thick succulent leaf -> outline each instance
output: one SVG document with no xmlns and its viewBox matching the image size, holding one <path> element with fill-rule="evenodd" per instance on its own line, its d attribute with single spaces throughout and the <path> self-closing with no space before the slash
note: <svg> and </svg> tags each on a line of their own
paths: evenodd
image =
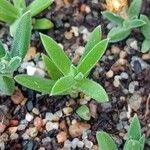
<svg viewBox="0 0 150 150">
<path fill-rule="evenodd" d="M 16 30 L 21 19 L 21 17 L 20 17 L 14 21 L 10 26 L 9 31 L 11 36 L 14 37 L 16 32 Z"/>
<path fill-rule="evenodd" d="M 130 139 L 132 140 L 129 140 L 126 142 L 124 147 L 123 150 L 141 150 L 141 146 L 139 141 L 134 140 Z"/>
<path fill-rule="evenodd" d="M 25 0 L 13 0 L 13 2 L 14 6 L 18 9 L 23 8 L 23 10 L 26 6 L 26 4 Z"/>
<path fill-rule="evenodd" d="M 12 78 L 5 76 L 0 75 L 0 92 L 3 94 L 8 95 L 12 95 L 14 91 L 15 87 L 14 80 Z"/>
<path fill-rule="evenodd" d="M 145 38 L 150 39 L 150 20 L 147 16 L 143 15 L 140 15 L 140 19 L 144 21 L 146 24 L 145 25 L 141 27 L 141 31 Z"/>
<path fill-rule="evenodd" d="M 90 36 L 88 41 L 85 47 L 84 53 L 83 54 L 80 60 L 80 63 L 82 59 L 83 61 L 83 58 L 85 58 L 85 57 L 93 48 L 93 47 L 101 41 L 102 35 L 101 26 L 97 26 L 93 31 Z"/>
<path fill-rule="evenodd" d="M 54 25 L 49 19 L 43 18 L 41 19 L 35 19 L 35 21 L 33 25 L 33 29 L 35 29 L 40 30 L 38 29 L 42 30 L 49 29 L 53 27 Z"/>
<path fill-rule="evenodd" d="M 128 16 L 130 19 L 137 18 L 140 12 L 142 1 L 143 0 L 133 0 L 131 4 L 130 5 L 129 9 L 128 10 Z"/>
<path fill-rule="evenodd" d="M 0 18 L 4 20 L 1 21 L 5 21 L 9 23 L 12 21 L 12 19 L 13 19 L 17 18 L 18 14 L 18 10 L 7 0 L 0 0 Z M 9 18 L 11 21 L 9 22 Z M 2 16 L 3 15 L 5 16 Z"/>
<path fill-rule="evenodd" d="M 123 21 L 125 20 L 118 15 L 114 13 L 107 11 L 103 11 L 105 12 L 102 12 L 103 17 L 106 18 L 113 23 L 118 25 L 121 26 L 123 25 Z"/>
<path fill-rule="evenodd" d="M 68 74 L 70 70 L 71 62 L 65 53 L 59 45 L 51 38 L 43 34 L 40 34 L 42 42 L 46 51 L 53 62 L 61 72 L 65 75 L 67 75 Z"/>
<path fill-rule="evenodd" d="M 85 105 L 83 105 L 79 107 L 76 111 L 77 114 L 83 119 L 88 121 L 88 119 L 89 121 L 91 117 L 89 108 Z"/>
<path fill-rule="evenodd" d="M 124 29 L 125 28 L 132 29 L 143 26 L 144 24 L 145 26 L 145 22 L 143 20 L 137 19 L 134 19 L 130 20 L 125 20 L 123 24 Z"/>
<path fill-rule="evenodd" d="M 54 80 L 56 80 L 63 76 L 63 75 L 60 71 L 48 56 L 44 55 L 42 55 L 43 63 L 44 61 L 45 68 L 47 71 L 50 77 Z"/>
<path fill-rule="evenodd" d="M 9 24 L 13 23 L 14 22 L 16 18 L 12 17 L 11 15 L 9 16 L 10 15 L 6 13 L 1 11 L 0 9 L 0 21 L 5 22 Z"/>
<path fill-rule="evenodd" d="M 150 51 L 150 39 L 145 39 L 142 44 L 141 52 L 142 51 L 144 53 Z"/>
<path fill-rule="evenodd" d="M 109 33 L 108 34 L 108 38 L 111 40 L 109 42 L 113 43 L 123 40 L 129 36 L 131 32 L 131 30 L 130 29 L 126 29 L 122 27 L 116 27 L 112 29 L 111 29 Z"/>
<path fill-rule="evenodd" d="M 13 44 L 11 50 L 11 55 L 12 57 L 17 56 L 21 57 L 23 59 L 27 52 L 29 46 L 31 35 L 31 17 L 30 12 L 26 12 L 21 18 L 19 22 L 16 30 L 14 39 Z"/>
<path fill-rule="evenodd" d="M 76 82 L 73 77 L 73 76 L 68 75 L 68 76 L 63 77 L 56 81 L 56 82 L 51 91 L 51 95 L 59 95 L 64 93 L 65 92 L 70 91 L 70 90 L 76 83 Z"/>
<path fill-rule="evenodd" d="M 139 141 L 141 146 L 141 150 L 144 150 L 145 140 L 145 135 L 142 135 L 142 136 Z"/>
<path fill-rule="evenodd" d="M 78 85 L 77 83 L 77 86 L 81 92 L 82 92 L 88 96 L 89 96 L 95 100 L 100 103 L 105 102 L 107 102 L 109 99 L 107 94 L 103 87 L 97 83 L 91 80 L 87 79 L 83 79 Z"/>
<path fill-rule="evenodd" d="M 108 44 L 108 41 L 110 40 L 106 39 L 99 42 L 99 43 L 95 45 L 92 49 L 84 58 L 77 67 L 78 71 L 82 73 L 84 75 L 86 75 L 89 71 L 90 73 L 90 71 L 96 64 L 100 59 L 105 52 Z"/>
<path fill-rule="evenodd" d="M 42 78 L 37 76 L 32 76 L 21 74 L 23 75 L 19 75 L 15 76 L 15 80 L 20 84 L 28 88 L 36 91 L 41 92 L 45 94 L 50 94 L 51 92 L 51 90 L 53 86 L 55 83 L 55 81 L 47 79 Z"/>
<path fill-rule="evenodd" d="M 106 133 L 102 131 L 101 132 L 97 132 L 96 135 L 96 139 L 97 139 L 100 150 L 118 150 L 118 149 L 113 139 Z"/>
<path fill-rule="evenodd" d="M 5 56 L 5 50 L 3 46 L 3 44 L 0 40 L 0 58 L 1 58 Z"/>
<path fill-rule="evenodd" d="M 31 15 L 34 16 L 40 13 L 41 12 L 53 3 L 54 0 L 34 0 L 27 8 L 27 10 L 31 11 Z"/>
<path fill-rule="evenodd" d="M 141 128 L 139 120 L 137 116 L 138 115 L 135 115 L 132 120 L 128 131 L 128 137 L 129 139 L 138 140 L 141 138 Z"/>
</svg>

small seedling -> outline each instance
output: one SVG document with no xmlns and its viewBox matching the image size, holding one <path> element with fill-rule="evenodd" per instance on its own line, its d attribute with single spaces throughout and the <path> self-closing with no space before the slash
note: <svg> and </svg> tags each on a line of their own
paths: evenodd
<svg viewBox="0 0 150 150">
<path fill-rule="evenodd" d="M 29 11 L 31 12 L 31 16 L 34 17 L 37 15 L 53 3 L 53 0 L 35 0 L 27 6 L 25 0 L 13 0 L 13 4 L 7 0 L 0 0 L 0 21 L 4 22 L 10 25 L 10 32 L 12 36 L 15 34 L 16 28 L 19 21 L 21 17 L 25 12 Z M 49 20 L 45 18 L 39 19 L 33 18 L 32 20 L 33 28 L 36 29 L 48 29 L 52 27 L 53 27 L 53 23 Z"/>
<path fill-rule="evenodd" d="M 127 11 L 127 16 L 124 18 L 120 15 L 107 11 L 102 12 L 102 15 L 110 21 L 116 26 L 111 29 L 108 34 L 108 38 L 110 38 L 110 42 L 112 42 L 112 43 L 120 41 L 128 37 L 133 29 L 139 27 L 140 27 L 146 24 L 144 19 L 139 18 L 139 15 L 142 2 L 142 0 L 133 0 L 130 6 Z"/>
<path fill-rule="evenodd" d="M 141 128 L 139 120 L 136 114 L 133 118 L 129 128 L 126 142 L 124 146 L 123 150 L 144 150 L 145 136 L 143 135 L 141 135 Z M 96 136 L 98 143 L 100 149 L 109 150 L 118 150 L 118 149 L 113 139 L 106 133 L 102 131 L 101 132 L 97 132 Z"/>
<path fill-rule="evenodd" d="M 8 95 L 11 95 L 14 91 L 15 87 L 15 83 L 13 79 L 13 74 L 15 70 L 19 67 L 22 60 L 26 54 L 30 42 L 31 30 L 31 17 L 30 12 L 26 12 L 21 18 L 19 23 L 18 24 L 16 32 L 12 46 L 10 50 L 11 51 L 6 50 L 3 45 L 1 41 L 0 44 L 0 89 L 1 93 Z"/>
<path fill-rule="evenodd" d="M 140 19 L 144 21 L 145 22 L 147 23 L 145 25 L 141 27 L 141 31 L 145 39 L 144 40 L 142 44 L 142 46 L 141 50 L 143 53 L 146 52 L 150 51 L 150 19 L 148 17 L 144 15 L 140 15 Z"/>
<path fill-rule="evenodd" d="M 99 25 L 92 33 L 90 38 L 85 47 L 85 50 L 83 55 L 80 60 L 79 64 L 76 66 L 72 63 L 65 53 L 63 49 L 51 38 L 43 34 L 40 35 L 41 37 L 42 42 L 48 55 L 49 56 L 43 55 L 43 61 L 45 64 L 47 71 L 52 79 L 44 79 L 39 77 L 24 75 L 19 75 L 15 77 L 15 80 L 22 85 L 34 90 L 48 94 L 53 95 L 70 95 L 75 93 L 82 92 L 86 95 L 94 99 L 99 102 L 104 102 L 108 101 L 108 96 L 106 92 L 102 86 L 92 80 L 88 79 L 87 77 L 91 70 L 96 64 L 102 56 L 104 53 L 107 47 L 108 43 L 108 39 L 101 40 L 101 28 Z"/>
</svg>

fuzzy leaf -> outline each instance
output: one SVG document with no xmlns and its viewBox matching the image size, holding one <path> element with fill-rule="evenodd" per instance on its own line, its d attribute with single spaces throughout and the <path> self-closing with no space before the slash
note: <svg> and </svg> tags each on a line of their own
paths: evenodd
<svg viewBox="0 0 150 150">
<path fill-rule="evenodd" d="M 140 142 L 135 140 L 132 140 L 132 139 L 128 141 L 127 142 L 124 147 L 123 150 L 141 150 Z"/>
<path fill-rule="evenodd" d="M 68 74 L 70 70 L 71 62 L 65 53 L 59 45 L 51 38 L 43 34 L 40 34 L 42 42 L 46 51 L 53 62 L 61 72 L 65 75 L 67 75 Z"/>
<path fill-rule="evenodd" d="M 99 42 L 99 43 L 95 45 L 92 49 L 84 58 L 77 67 L 77 68 L 79 71 L 80 72 L 84 75 L 85 75 L 90 72 L 90 71 L 96 64 L 105 52 L 108 44 L 108 39 L 106 39 Z"/>
<path fill-rule="evenodd" d="M 63 75 L 52 61 L 48 56 L 44 55 L 42 55 L 42 58 L 45 65 L 45 67 L 50 77 L 54 80 L 56 80 L 63 76 Z"/>
<path fill-rule="evenodd" d="M 125 20 L 118 15 L 108 11 L 103 11 L 105 12 L 102 12 L 103 17 L 106 18 L 113 23 L 118 25 L 121 26 L 123 25 L 123 21 Z"/>
<path fill-rule="evenodd" d="M 27 52 L 29 46 L 31 35 L 31 17 L 30 12 L 28 12 L 24 14 L 21 18 L 18 24 L 15 35 L 13 43 L 11 50 L 11 55 L 12 57 L 17 56 L 21 57 L 23 59 Z"/>
<path fill-rule="evenodd" d="M 138 18 L 140 12 L 142 1 L 143 0 L 133 0 L 131 4 L 130 5 L 129 9 L 128 10 L 128 16 L 130 19 L 137 18 Z"/>
<path fill-rule="evenodd" d="M 101 131 L 102 132 L 97 132 L 96 134 L 96 138 L 98 142 L 99 148 L 102 150 L 118 150 L 118 149 L 113 139 L 106 133 Z"/>
<path fill-rule="evenodd" d="M 82 59 L 83 61 L 83 58 L 85 58 L 85 57 L 93 48 L 93 47 L 101 41 L 102 35 L 101 26 L 97 26 L 93 31 L 90 36 L 88 41 L 85 47 L 84 53 L 83 54 L 80 60 L 80 63 Z"/>
<path fill-rule="evenodd" d="M 26 4 L 25 0 L 13 0 L 13 2 L 14 6 L 18 9 L 23 8 L 23 10 L 26 6 Z"/>
<path fill-rule="evenodd" d="M 14 91 L 15 87 L 14 80 L 11 78 L 6 76 L 0 75 L 0 92 L 3 94 L 8 95 L 12 95 Z"/>
<path fill-rule="evenodd" d="M 56 81 L 56 82 L 51 91 L 51 95 L 59 95 L 65 92 L 70 90 L 72 86 L 73 87 L 76 83 L 76 82 L 73 77 L 73 76 L 68 75 L 68 76 L 63 77 Z"/>
<path fill-rule="evenodd" d="M 53 3 L 54 0 L 34 0 L 27 8 L 27 10 L 31 11 L 31 16 L 34 16 L 40 13 L 41 12 Z"/>
<path fill-rule="evenodd" d="M 142 51 L 144 53 L 150 51 L 150 39 L 145 39 L 142 44 L 141 52 Z"/>
<path fill-rule="evenodd" d="M 0 40 L 0 58 L 1 58 L 5 56 L 5 50 L 3 46 L 3 44 Z"/>
<path fill-rule="evenodd" d="M 35 19 L 35 21 L 33 25 L 33 29 L 38 29 L 42 30 L 45 29 L 49 29 L 53 27 L 54 25 L 51 21 L 45 18 L 41 18 L 43 19 Z"/>
<path fill-rule="evenodd" d="M 129 36 L 131 32 L 131 30 L 129 29 L 125 29 L 122 27 L 114 27 L 116 28 L 111 29 L 109 33 L 108 34 L 108 38 L 110 38 L 110 42 L 113 43 L 123 40 Z"/>
<path fill-rule="evenodd" d="M 17 10 L 9 1 L 5 0 L 0 0 L 0 19 L 3 21 L 10 23 L 16 18 L 17 18 L 18 14 L 18 11 Z M 10 22 L 9 20 L 10 18 Z"/>
<path fill-rule="evenodd" d="M 20 84 L 28 88 L 36 91 L 41 92 L 45 94 L 50 94 L 52 88 L 55 83 L 55 81 L 47 79 L 44 79 L 40 77 L 36 76 L 32 76 L 21 74 L 23 75 L 19 75 L 15 76 L 15 80 Z"/>
<path fill-rule="evenodd" d="M 146 39 L 150 39 L 150 20 L 147 16 L 143 15 L 140 15 L 140 19 L 144 21 L 146 24 L 145 25 L 141 27 L 141 31 L 142 33 Z"/>
<path fill-rule="evenodd" d="M 128 131 L 128 137 L 129 139 L 138 140 L 141 138 L 141 128 L 139 120 L 136 114 L 133 118 Z"/>
<path fill-rule="evenodd" d="M 90 121 L 91 115 L 90 117 L 90 112 L 89 108 L 85 105 L 83 105 L 79 107 L 76 111 L 77 114 L 83 119 L 88 121 L 89 119 Z"/>
<path fill-rule="evenodd" d="M 80 81 L 81 82 L 77 85 L 80 91 L 81 91 L 88 96 L 89 96 L 98 102 L 107 102 L 109 99 L 107 94 L 103 87 L 97 83 L 91 80 L 87 79 L 82 79 L 84 80 Z"/>
<path fill-rule="evenodd" d="M 140 139 L 139 141 L 141 146 L 141 150 L 144 150 L 145 140 L 145 135 L 143 135 Z"/>
<path fill-rule="evenodd" d="M 128 20 L 124 21 L 123 27 L 125 28 L 132 29 L 143 26 L 144 24 L 145 26 L 145 22 L 143 20 L 137 19 L 131 19 L 133 20 Z"/>
</svg>

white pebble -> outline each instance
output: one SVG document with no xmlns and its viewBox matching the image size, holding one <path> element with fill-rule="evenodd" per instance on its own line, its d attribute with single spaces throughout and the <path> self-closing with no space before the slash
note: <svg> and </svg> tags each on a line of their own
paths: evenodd
<svg viewBox="0 0 150 150">
<path fill-rule="evenodd" d="M 36 70 L 36 68 L 32 66 L 27 65 L 29 66 L 26 67 L 27 71 L 27 74 L 32 76 L 33 75 L 35 74 Z"/>
<path fill-rule="evenodd" d="M 34 116 L 29 113 L 27 113 L 25 117 L 25 118 L 28 122 L 32 121 L 34 117 L 32 117 Z"/>
<path fill-rule="evenodd" d="M 56 129 L 57 130 L 59 126 L 58 123 L 54 122 L 56 123 L 48 122 L 46 124 L 46 130 L 48 131 L 52 131 L 50 130 Z"/>
</svg>

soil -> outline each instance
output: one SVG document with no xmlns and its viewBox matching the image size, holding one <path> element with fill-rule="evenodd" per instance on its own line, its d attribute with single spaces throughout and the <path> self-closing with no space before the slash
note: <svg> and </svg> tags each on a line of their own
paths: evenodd
<svg viewBox="0 0 150 150">
<path fill-rule="evenodd" d="M 58 150 L 64 148 L 64 143 L 58 143 L 56 137 L 62 130 L 61 128 L 50 130 L 52 131 L 46 131 L 45 124 L 35 137 L 24 138 L 23 134 L 27 132 L 27 129 L 34 127 L 34 120 L 38 115 L 44 123 L 46 113 L 50 113 L 54 114 L 57 112 L 63 112 L 64 108 L 69 106 L 73 109 L 69 115 L 62 114 L 56 122 L 60 125 L 64 120 L 66 127 L 67 139 L 72 142 L 75 138 L 70 135 L 68 129 L 74 121 L 90 125 L 90 128 L 87 133 L 87 138 L 96 148 L 97 142 L 95 136 L 97 131 L 103 130 L 112 135 L 116 142 L 120 150 L 122 150 L 125 142 L 125 138 L 129 125 L 131 119 L 135 113 L 138 114 L 142 127 L 142 131 L 146 136 L 146 142 L 144 150 L 150 150 L 150 92 L 150 59 L 144 59 L 144 54 L 140 53 L 140 48 L 143 38 L 138 30 L 134 30 L 130 36 L 123 41 L 109 45 L 108 49 L 103 57 L 92 71 L 89 77 L 104 86 L 109 95 L 109 102 L 105 104 L 99 104 L 92 100 L 86 101 L 87 98 L 81 94 L 74 98 L 67 96 L 50 97 L 49 95 L 41 95 L 41 94 L 16 84 L 16 85 L 26 99 L 21 104 L 14 104 L 11 97 L 5 96 L 0 96 L 0 120 L 4 120 L 4 123 L 7 127 L 4 132 L 0 136 L 4 141 L 0 146 L 2 150 L 3 143 L 6 150 L 45 150 Z M 50 36 L 63 45 L 64 49 L 71 59 L 76 58 L 75 50 L 85 45 L 88 34 L 98 25 L 102 25 L 103 37 L 106 37 L 108 30 L 108 21 L 104 20 L 100 12 L 104 10 L 103 4 L 104 0 L 64 0 L 64 4 L 62 0 L 56 0 L 57 2 L 50 8 L 37 17 L 47 16 L 54 24 L 54 28 L 46 31 L 40 31 L 41 32 Z M 92 117 L 90 121 L 84 121 L 74 112 L 78 107 L 83 98 L 89 107 L 96 110 L 96 117 Z M 27 113 L 31 114 L 33 116 L 33 120 L 29 121 L 23 130 L 16 130 L 17 138 L 12 139 L 9 130 L 10 127 L 19 126 L 23 120 L 25 120 Z M 31 46 L 36 48 L 38 53 L 45 53 L 45 52 L 39 38 L 39 31 L 35 31 L 33 31 Z M 3 42 L 9 47 L 11 44 L 12 39 L 9 35 L 8 31 L 8 27 L 3 24 L 0 24 L 0 36 Z M 150 16 L 150 0 L 144 0 L 141 12 Z M 116 65 L 116 63 L 120 57 L 120 52 L 122 51 L 126 52 L 125 62 L 121 65 Z M 75 150 L 84 150 L 95 149 L 84 146 L 82 148 L 76 147 Z M 77 28 L 79 35 L 72 34 L 72 26 Z M 112 69 L 114 75 L 110 78 L 106 75 Z M 134 109 L 133 99 L 137 101 L 137 110 Z M 40 112 L 37 114 L 33 114 L 33 108 L 36 108 Z M 119 52 L 113 53 L 113 45 L 117 49 L 119 49 Z M 129 77 L 125 78 L 121 78 L 121 73 L 124 73 Z M 83 140 L 83 135 L 75 137 L 81 141 Z M 119 86 L 114 83 L 117 78 L 119 78 Z M 132 47 L 130 44 L 136 41 L 137 45 Z M 29 61 L 30 62 L 38 63 L 33 58 Z M 16 124 L 11 125 L 10 121 L 15 120 Z M 50 137 L 50 141 L 42 142 L 48 137 Z M 85 6 L 88 9 L 86 13 Z M 138 106 L 139 100 L 141 105 Z M 40 57 L 37 61 L 41 61 Z M 19 71 L 15 73 L 18 74 Z M 134 86 L 134 88 L 129 88 Z"/>
</svg>

